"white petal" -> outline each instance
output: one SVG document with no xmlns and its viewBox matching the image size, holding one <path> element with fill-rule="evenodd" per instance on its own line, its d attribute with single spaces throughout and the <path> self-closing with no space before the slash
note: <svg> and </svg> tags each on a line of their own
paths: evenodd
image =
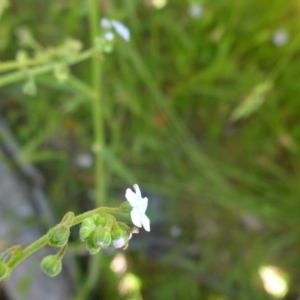
<svg viewBox="0 0 300 300">
<path fill-rule="evenodd" d="M 141 198 L 141 193 L 138 185 L 137 184 L 133 184 L 135 185 L 133 186 L 136 192 L 136 195 L 138 199 Z"/>
<path fill-rule="evenodd" d="M 124 246 L 125 244 L 125 240 L 124 238 L 120 238 L 117 240 L 113 240 L 112 243 L 113 247 L 116 248 L 120 248 Z"/>
<path fill-rule="evenodd" d="M 116 31 L 125 41 L 129 41 L 130 39 L 130 32 L 128 28 L 123 24 L 120 22 L 114 20 L 110 23 L 112 23 L 112 25 Z"/>
<path fill-rule="evenodd" d="M 132 208 L 134 209 L 131 212 L 131 219 L 134 225 L 138 227 L 142 227 L 141 221 L 140 219 L 140 215 L 137 209 L 136 208 Z"/>
<path fill-rule="evenodd" d="M 106 29 L 110 29 L 112 27 L 112 23 L 109 19 L 105 18 L 102 18 L 100 22 L 102 28 Z"/>
<path fill-rule="evenodd" d="M 125 196 L 128 201 L 132 207 L 135 207 L 137 202 L 136 198 L 136 194 L 130 189 L 128 188 L 126 191 Z"/>
<path fill-rule="evenodd" d="M 150 232 L 150 221 L 148 217 L 144 214 L 145 215 L 140 216 L 141 220 L 143 226 L 146 231 Z"/>
<path fill-rule="evenodd" d="M 114 38 L 114 33 L 113 33 L 110 31 L 106 32 L 104 35 L 106 40 L 108 41 L 112 41 Z"/>
<path fill-rule="evenodd" d="M 148 198 L 146 197 L 141 199 L 138 202 L 138 208 L 140 213 L 145 213 L 148 205 Z"/>
</svg>

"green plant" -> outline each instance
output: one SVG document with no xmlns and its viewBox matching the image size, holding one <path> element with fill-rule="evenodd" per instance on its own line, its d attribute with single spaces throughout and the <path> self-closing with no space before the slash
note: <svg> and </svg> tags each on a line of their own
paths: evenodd
<svg viewBox="0 0 300 300">
<path fill-rule="evenodd" d="M 70 228 L 78 224 L 82 223 L 80 230 L 80 239 L 86 243 L 86 246 L 90 254 L 95 254 L 101 249 L 110 246 L 117 248 L 126 248 L 133 233 L 138 233 L 137 227 L 130 228 L 124 223 L 118 222 L 112 214 L 122 215 L 128 218 L 133 211 L 131 203 L 124 202 L 117 208 L 100 207 L 76 216 L 71 212 L 67 213 L 63 218 L 61 222 L 49 230 L 48 233 L 22 250 L 20 246 L 15 246 L 2 253 L 0 257 L 0 281 L 8 279 L 12 271 L 25 259 L 43 247 L 47 245 L 60 248 L 59 252 L 55 255 L 51 255 L 44 258 L 41 263 L 42 270 L 51 277 L 58 275 L 61 270 L 61 261 L 66 251 L 70 233 Z M 141 223 L 136 215 L 132 221 L 140 227 Z M 136 200 L 142 200 L 139 196 Z M 134 200 L 131 196 L 130 201 Z M 146 204 L 145 211 L 148 206 Z"/>
</svg>

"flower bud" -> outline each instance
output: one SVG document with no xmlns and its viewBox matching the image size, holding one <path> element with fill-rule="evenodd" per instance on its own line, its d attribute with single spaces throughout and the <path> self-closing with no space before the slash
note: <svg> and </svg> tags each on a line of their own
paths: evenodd
<svg viewBox="0 0 300 300">
<path fill-rule="evenodd" d="M 127 201 L 126 201 L 122 203 L 121 204 L 119 208 L 121 210 L 122 214 L 126 216 L 130 216 L 131 212 L 133 209 L 133 208 L 129 202 Z"/>
<path fill-rule="evenodd" d="M 61 224 L 63 224 L 70 227 L 71 226 L 72 226 L 75 216 L 73 212 L 70 212 L 66 213 L 61 222 Z"/>
<path fill-rule="evenodd" d="M 0 261 L 0 282 L 5 280 L 6 279 L 10 276 L 10 271 L 8 267 L 4 262 Z"/>
<path fill-rule="evenodd" d="M 70 232 L 70 227 L 63 224 L 59 224 L 52 228 L 48 231 L 48 244 L 55 247 L 61 247 L 67 244 L 69 238 Z"/>
<path fill-rule="evenodd" d="M 62 267 L 61 258 L 56 255 L 49 255 L 44 258 L 41 263 L 41 267 L 42 271 L 48 275 L 48 276 L 53 277 L 57 275 L 61 272 Z"/>
<path fill-rule="evenodd" d="M 111 232 L 112 242 L 112 246 L 115 248 L 120 248 L 125 247 L 129 239 L 128 233 L 128 229 L 124 226 L 119 226 L 118 228 L 114 228 Z"/>
<path fill-rule="evenodd" d="M 107 248 L 111 243 L 111 236 L 110 231 L 105 228 L 101 228 L 96 231 L 93 238 L 94 238 L 94 243 L 98 246 L 102 248 Z"/>
<path fill-rule="evenodd" d="M 89 237 L 86 241 L 86 247 L 90 254 L 93 255 L 97 253 L 101 248 L 95 244 L 94 239 L 94 234 L 91 234 L 93 235 Z"/>
<path fill-rule="evenodd" d="M 37 92 L 37 88 L 34 78 L 32 76 L 23 84 L 22 88 L 22 92 L 27 95 L 31 96 L 35 96 Z"/>
<path fill-rule="evenodd" d="M 99 228 L 103 228 L 105 225 L 105 219 L 99 215 L 95 215 L 93 216 L 88 218 L 83 221 L 79 232 L 80 239 L 84 241 L 93 233 Z"/>
<path fill-rule="evenodd" d="M 61 63 L 59 64 L 57 64 L 54 68 L 54 75 L 57 80 L 62 83 L 63 82 L 67 80 L 69 75 L 69 71 L 66 65 L 65 65 Z"/>
</svg>

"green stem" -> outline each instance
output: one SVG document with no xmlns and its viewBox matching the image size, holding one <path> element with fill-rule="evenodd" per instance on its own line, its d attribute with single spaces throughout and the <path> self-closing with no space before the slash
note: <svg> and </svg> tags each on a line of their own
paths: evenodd
<svg viewBox="0 0 300 300">
<path fill-rule="evenodd" d="M 49 57 L 45 57 L 45 59 L 28 59 L 24 62 L 20 63 L 19 61 L 6 61 L 1 63 L 0 66 L 0 72 L 5 72 L 10 71 L 14 69 L 18 69 L 26 67 L 35 66 L 46 62 L 46 60 L 49 60 Z"/>
<path fill-rule="evenodd" d="M 101 68 L 98 55 L 95 53 L 91 61 L 92 77 L 92 84 L 95 97 L 92 100 L 92 106 L 94 134 L 95 135 L 93 149 L 95 153 L 96 160 L 95 165 L 95 173 L 96 195 L 96 206 L 100 206 L 104 204 L 105 200 L 106 189 L 104 180 L 105 176 L 104 171 L 103 150 L 104 142 L 104 131 L 103 108 L 103 102 L 101 98 Z M 90 292 L 93 289 L 97 282 L 101 264 L 101 255 L 90 257 L 88 275 L 83 286 L 82 286 L 76 299 L 87 299 Z M 90 41 L 93 45 L 95 41 L 95 38 L 100 36 L 99 15 L 98 0 L 89 0 L 89 11 L 90 33 Z"/>
<path fill-rule="evenodd" d="M 95 138 L 93 148 L 95 152 L 96 161 L 95 164 L 95 173 L 96 195 L 96 206 L 104 206 L 106 190 L 104 178 L 105 178 L 104 169 L 103 152 L 104 138 L 103 102 L 101 98 L 101 68 L 98 55 L 95 53 L 91 61 L 92 75 L 92 84 L 95 96 L 92 100 L 93 121 L 94 133 Z M 83 286 L 82 286 L 78 295 L 77 294 L 77 299 L 87 299 L 90 292 L 97 283 L 99 275 L 101 263 L 101 255 L 90 257 L 88 275 Z M 99 1 L 95 0 L 89 0 L 89 11 L 90 33 L 90 41 L 92 45 L 95 43 L 95 38 L 100 36 L 99 13 Z"/>
<path fill-rule="evenodd" d="M 21 70 L 14 72 L 12 72 L 6 75 L 0 77 L 0 87 L 10 84 L 14 83 L 27 78 L 29 73 L 34 76 L 34 75 L 38 75 L 47 73 L 54 70 L 54 69 L 57 65 L 57 62 L 52 62 L 41 66 L 40 66 L 25 70 Z M 94 47 L 90 49 L 85 51 L 81 53 L 76 57 L 72 59 L 70 59 L 67 63 L 68 65 L 72 65 L 83 61 L 91 57 L 97 53 L 97 51 Z"/>
<path fill-rule="evenodd" d="M 22 250 L 18 255 L 11 259 L 9 263 L 8 262 L 8 267 L 11 269 L 13 269 L 24 260 L 31 255 L 46 245 L 48 241 L 48 237 L 47 234 L 45 235 L 27 247 Z"/>
<path fill-rule="evenodd" d="M 104 166 L 102 151 L 104 143 L 103 107 L 100 95 L 101 89 L 101 67 L 100 62 L 99 55 L 95 52 L 92 58 L 91 64 L 92 74 L 92 84 L 95 96 L 93 99 L 93 122 L 95 138 L 94 145 L 94 149 L 96 156 L 95 172 L 96 188 L 96 206 L 100 206 L 104 204 L 105 198 Z M 98 0 L 89 0 L 89 10 L 90 32 L 90 41 L 93 46 L 96 38 L 100 36 L 99 13 Z"/>
</svg>

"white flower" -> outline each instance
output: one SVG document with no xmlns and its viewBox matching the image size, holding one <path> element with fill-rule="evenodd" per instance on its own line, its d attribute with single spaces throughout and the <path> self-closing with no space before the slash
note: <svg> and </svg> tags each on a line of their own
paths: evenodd
<svg viewBox="0 0 300 300">
<path fill-rule="evenodd" d="M 126 41 L 128 42 L 130 39 L 130 32 L 128 28 L 122 23 L 118 21 L 114 20 L 110 20 L 106 18 L 102 18 L 100 22 L 101 27 L 104 29 L 108 30 L 112 28 Z"/>
<path fill-rule="evenodd" d="M 87 153 L 81 153 L 83 154 L 79 154 L 76 158 L 76 163 L 79 167 L 84 168 L 88 168 L 92 166 L 93 162 L 93 156 L 91 154 Z"/>
<path fill-rule="evenodd" d="M 188 8 L 188 13 L 190 17 L 196 19 L 200 18 L 203 14 L 203 6 L 200 4 L 196 3 L 192 3 Z"/>
<path fill-rule="evenodd" d="M 289 34 L 288 34 L 287 30 L 286 30 L 282 28 L 275 31 L 272 37 L 272 40 L 274 45 L 279 47 L 285 45 L 287 42 L 289 38 Z"/>
<path fill-rule="evenodd" d="M 110 20 L 106 18 L 102 18 L 100 22 L 101 27 L 104 29 L 111 29 L 112 25 L 111 27 L 111 22 Z"/>
<path fill-rule="evenodd" d="M 135 194 L 129 187 L 126 191 L 125 197 L 133 208 L 131 212 L 131 218 L 134 225 L 138 227 L 144 227 L 146 231 L 150 232 L 150 221 L 148 217 L 147 217 L 145 213 L 147 208 L 148 202 L 148 201 L 147 197 L 143 198 L 142 198 L 140 190 L 138 185 L 136 184 L 133 186 L 136 192 Z"/>
<path fill-rule="evenodd" d="M 111 31 L 107 31 L 104 36 L 106 37 L 104 38 L 108 41 L 112 41 L 114 39 L 114 35 Z"/>
</svg>

